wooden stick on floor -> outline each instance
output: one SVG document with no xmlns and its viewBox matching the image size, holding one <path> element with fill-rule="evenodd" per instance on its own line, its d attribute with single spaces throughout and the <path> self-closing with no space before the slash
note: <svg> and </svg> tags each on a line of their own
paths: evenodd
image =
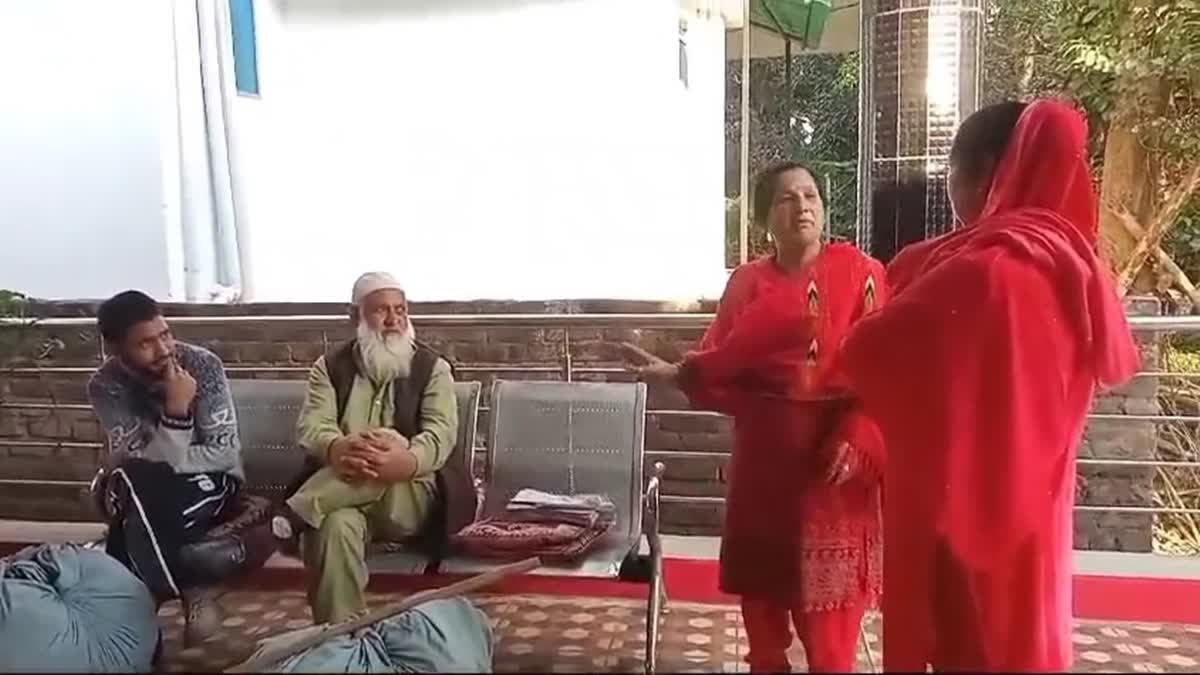
<svg viewBox="0 0 1200 675">
<path fill-rule="evenodd" d="M 257 652 L 244 662 L 226 669 L 224 673 L 242 673 L 261 672 L 265 668 L 320 644 L 333 637 L 352 633 L 426 602 L 470 593 L 498 582 L 507 577 L 526 573 L 540 567 L 541 561 L 537 557 L 498 567 L 485 573 L 438 588 L 417 592 L 396 603 L 368 612 L 360 617 L 329 626 L 322 630 L 288 643 L 263 649 Z"/>
</svg>

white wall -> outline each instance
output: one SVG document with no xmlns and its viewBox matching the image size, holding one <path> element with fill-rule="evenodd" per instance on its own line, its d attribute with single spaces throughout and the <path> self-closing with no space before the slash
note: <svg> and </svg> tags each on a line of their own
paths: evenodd
<svg viewBox="0 0 1200 675">
<path fill-rule="evenodd" d="M 353 277 L 367 269 L 390 269 L 421 299 L 589 297 L 683 299 L 718 295 L 723 284 L 724 32 L 721 18 L 693 19 L 689 27 L 690 88 L 678 82 L 678 0 L 255 0 L 261 97 L 237 97 L 232 103 L 230 131 L 245 300 L 344 300 Z M 0 286 L 50 298 L 97 298 L 133 286 L 165 299 L 185 299 L 185 277 L 211 275 L 211 257 L 188 255 L 181 227 L 180 158 L 172 4 L 193 12 L 192 0 L 0 2 L 0 282 Z"/>
<path fill-rule="evenodd" d="M 726 68 L 725 51 L 726 29 L 724 20 L 717 14 L 706 17 L 693 17 L 688 21 L 687 42 L 689 57 L 689 85 L 684 94 L 683 115 L 690 123 L 681 156 L 676 160 L 677 170 L 687 170 L 681 177 L 679 188 L 683 194 L 679 199 L 680 204 L 691 206 L 690 223 L 680 223 L 680 229 L 693 230 L 703 246 L 690 263 L 705 272 L 693 296 L 715 298 L 719 296 L 727 279 L 725 271 L 725 118 Z"/>
<path fill-rule="evenodd" d="M 234 123 L 250 269 L 244 271 L 254 300 L 344 300 L 357 273 L 376 268 L 395 272 L 419 299 L 593 297 L 682 299 L 716 295 L 723 285 L 723 32 L 719 18 L 689 31 L 696 43 L 718 41 L 708 57 L 691 57 L 692 92 L 685 92 L 677 77 L 678 0 L 266 0 L 256 3 L 261 99 L 238 99 Z"/>
<path fill-rule="evenodd" d="M 83 0 L 37 0 L 0 2 L 0 164 L 0 287 L 52 298 L 102 297 L 133 286 L 165 298 L 170 289 L 163 207 L 164 194 L 160 144 L 164 119 L 173 102 L 169 7 L 164 0 L 87 1 Z"/>
</svg>

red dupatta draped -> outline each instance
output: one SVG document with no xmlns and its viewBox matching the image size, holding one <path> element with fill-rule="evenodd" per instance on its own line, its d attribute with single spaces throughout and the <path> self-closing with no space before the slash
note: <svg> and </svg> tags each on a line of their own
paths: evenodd
<svg viewBox="0 0 1200 675">
<path fill-rule="evenodd" d="M 888 269 L 893 301 L 855 326 L 843 348 L 841 365 L 851 386 L 882 429 L 889 450 L 888 499 L 916 521 L 902 524 L 917 532 L 932 526 L 966 564 L 982 568 L 1002 562 L 1004 554 L 1036 528 L 1059 495 L 1063 472 L 1071 468 L 1094 385 L 1111 386 L 1126 382 L 1137 369 L 1138 355 L 1110 276 L 1095 253 L 1097 215 L 1087 161 L 1087 125 L 1077 111 L 1056 102 L 1040 101 L 1027 107 L 999 164 L 983 214 L 972 226 L 906 249 Z"/>
</svg>

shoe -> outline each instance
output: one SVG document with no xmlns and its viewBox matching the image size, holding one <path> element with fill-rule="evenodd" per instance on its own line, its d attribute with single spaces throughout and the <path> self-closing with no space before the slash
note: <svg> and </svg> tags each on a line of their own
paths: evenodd
<svg viewBox="0 0 1200 675">
<path fill-rule="evenodd" d="M 214 539 L 204 539 L 184 546 L 179 550 L 179 568 L 184 571 L 191 584 L 204 587 L 216 585 L 227 580 L 243 567 L 247 557 L 245 548 L 239 538 L 232 536 L 227 536 Z"/>
<path fill-rule="evenodd" d="M 302 533 L 312 528 L 284 502 L 275 508 L 275 515 L 269 520 L 269 530 L 271 535 L 278 544 L 278 551 L 285 555 L 297 558 L 301 557 L 301 550 L 300 541 Z"/>
<path fill-rule="evenodd" d="M 219 605 L 216 601 L 216 595 L 212 592 L 196 590 L 192 590 L 183 592 L 181 600 L 183 605 L 185 622 L 184 631 L 184 647 L 189 648 L 198 646 L 218 635 L 221 629 L 223 618 Z"/>
<path fill-rule="evenodd" d="M 271 533 L 279 540 L 293 543 L 299 539 L 301 533 L 309 527 L 306 522 L 287 505 L 282 503 L 276 509 L 276 513 L 271 520 Z"/>
<path fill-rule="evenodd" d="M 240 537 L 246 558 L 243 569 L 244 571 L 256 570 L 263 566 L 272 555 L 278 551 L 285 548 L 287 542 L 279 540 L 272 532 L 270 522 L 261 522 L 243 531 Z"/>
</svg>

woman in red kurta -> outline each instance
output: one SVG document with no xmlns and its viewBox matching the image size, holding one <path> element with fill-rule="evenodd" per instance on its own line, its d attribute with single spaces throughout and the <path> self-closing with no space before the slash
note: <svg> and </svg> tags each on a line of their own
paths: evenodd
<svg viewBox="0 0 1200 675">
<path fill-rule="evenodd" d="M 720 580 L 722 591 L 740 596 L 749 645 L 748 662 L 754 672 L 783 672 L 791 669 L 786 654 L 794 627 L 805 648 L 810 672 L 846 672 L 854 668 L 857 638 L 864 610 L 876 600 L 882 578 L 879 497 L 879 435 L 873 424 L 834 391 L 837 380 L 831 363 L 849 326 L 883 302 L 885 295 L 883 267 L 848 244 L 822 244 L 823 204 L 811 171 L 794 163 L 769 169 L 755 187 L 755 213 L 764 216 L 775 243 L 776 253 L 739 267 L 731 276 L 713 322 L 698 349 L 677 367 L 642 353 L 651 364 L 642 374 L 675 381 L 697 407 L 733 415 L 735 430 L 721 545 Z"/>
<path fill-rule="evenodd" d="M 884 665 L 888 671 L 924 671 L 927 663 L 940 671 L 1067 671 L 1071 665 L 1071 552 L 1076 449 L 1095 388 L 1127 382 L 1137 368 L 1138 356 L 1108 272 L 1095 255 L 1097 211 L 1087 162 L 1087 125 L 1077 111 L 1056 102 L 1041 101 L 1025 106 L 1013 103 L 985 108 L 963 122 L 951 152 L 950 197 L 964 228 L 904 250 L 888 268 L 893 301 L 852 329 L 839 357 L 853 392 L 878 423 L 887 445 L 885 524 Z"/>
</svg>

